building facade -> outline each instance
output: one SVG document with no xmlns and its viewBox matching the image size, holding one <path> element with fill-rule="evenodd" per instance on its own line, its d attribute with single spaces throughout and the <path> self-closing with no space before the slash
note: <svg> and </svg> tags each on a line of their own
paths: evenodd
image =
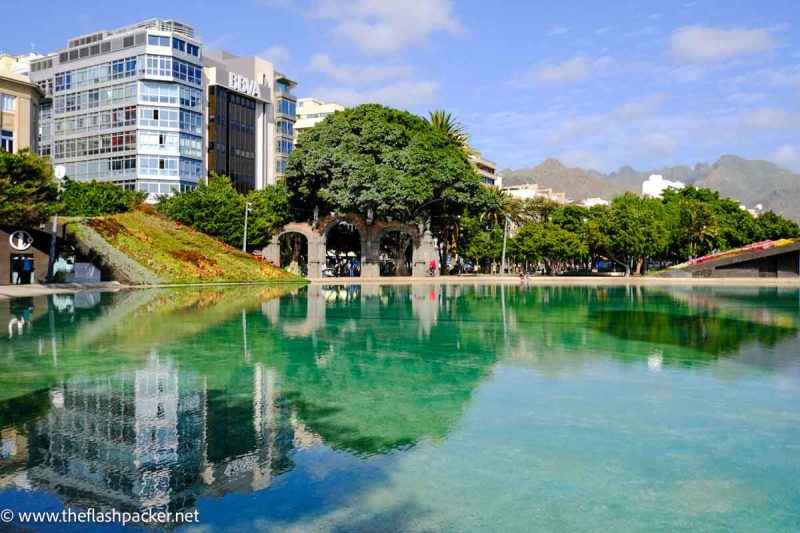
<svg viewBox="0 0 800 533">
<path fill-rule="evenodd" d="M 66 48 L 31 62 L 30 76 L 46 96 L 41 106 L 40 127 L 40 154 L 49 156 L 54 165 L 64 165 L 68 177 L 75 180 L 93 180 L 111 182 L 125 188 L 148 192 L 151 201 L 158 195 L 195 187 L 203 177 L 205 107 L 203 85 L 201 44 L 192 27 L 173 20 L 150 19 L 145 21 L 111 31 L 102 31 L 70 39 Z"/>
<path fill-rule="evenodd" d="M 275 182 L 284 175 L 287 160 L 293 149 L 296 114 L 296 98 L 292 92 L 297 84 L 276 70 L 272 63 L 257 56 L 239 57 L 224 51 L 206 53 L 204 59 L 204 74 L 207 98 L 207 167 L 209 173 L 223 174 L 231 178 L 235 188 L 241 192 L 260 189 Z"/>
<path fill-rule="evenodd" d="M 684 188 L 685 184 L 679 181 L 672 181 L 664 179 L 662 175 L 653 174 L 646 180 L 642 182 L 642 194 L 645 196 L 649 196 L 655 198 L 661 198 L 664 191 L 669 188 L 677 190 Z"/>
<path fill-rule="evenodd" d="M 469 155 L 469 159 L 475 169 L 481 178 L 481 180 L 484 184 L 501 188 L 502 186 L 502 177 L 497 174 L 497 167 L 496 163 L 483 158 L 480 153 L 474 153 Z"/>
<path fill-rule="evenodd" d="M 38 152 L 38 125 L 41 97 L 41 93 L 37 85 L 31 82 L 27 74 L 29 70 L 29 58 L 24 56 L 18 57 L 0 54 L 0 149 L 15 153 L 27 148 Z"/>
<path fill-rule="evenodd" d="M 516 198 L 527 200 L 531 200 L 537 198 L 541 198 L 560 203 L 565 203 L 568 201 L 564 192 L 555 192 L 551 189 L 540 189 L 537 183 L 519 185 L 503 187 L 502 191 Z"/>
<path fill-rule="evenodd" d="M 344 111 L 344 107 L 335 103 L 326 103 L 317 99 L 308 97 L 298 99 L 297 104 L 297 122 L 295 126 L 295 130 L 298 136 L 322 121 L 326 117 L 338 111 Z"/>
</svg>

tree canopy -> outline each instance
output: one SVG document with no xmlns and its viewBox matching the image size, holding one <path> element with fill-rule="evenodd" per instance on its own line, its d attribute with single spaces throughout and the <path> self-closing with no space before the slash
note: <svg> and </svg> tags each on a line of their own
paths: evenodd
<svg viewBox="0 0 800 533">
<path fill-rule="evenodd" d="M 450 213 L 460 214 L 466 209 L 477 208 L 486 202 L 485 193 L 479 178 L 466 156 L 447 136 L 416 115 L 375 104 L 366 104 L 334 114 L 303 135 L 289 159 L 286 176 L 293 212 L 301 218 L 310 219 L 316 206 L 323 213 L 333 211 L 356 213 L 366 217 L 370 211 L 376 219 L 392 219 L 413 222 Z"/>
<path fill-rule="evenodd" d="M 64 203 L 63 215 L 72 216 L 81 216 L 90 217 L 127 212 L 143 202 L 148 194 L 144 192 L 124 189 L 110 182 L 81 182 L 65 179 L 62 193 L 62 199 Z"/>
<path fill-rule="evenodd" d="M 16 226 L 29 226 L 43 222 L 60 209 L 57 184 L 54 180 L 52 167 L 48 159 L 37 155 L 25 149 L 16 154 L 0 150 L 0 221 L 5 224 Z"/>
<path fill-rule="evenodd" d="M 206 185 L 202 180 L 196 189 L 191 190 L 160 198 L 157 209 L 162 214 L 202 232 L 216 237 L 230 245 L 240 247 L 243 242 L 245 207 L 249 201 L 252 205 L 251 212 L 248 216 L 248 246 L 255 247 L 264 245 L 275 229 L 288 221 L 289 215 L 288 195 L 283 182 L 244 195 L 234 190 L 229 177 L 213 174 Z"/>
</svg>

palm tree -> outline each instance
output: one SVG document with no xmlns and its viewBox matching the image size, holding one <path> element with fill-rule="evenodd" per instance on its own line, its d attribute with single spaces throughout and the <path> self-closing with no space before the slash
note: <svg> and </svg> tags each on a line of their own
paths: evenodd
<svg viewBox="0 0 800 533">
<path fill-rule="evenodd" d="M 480 219 L 491 225 L 497 225 L 502 226 L 507 219 L 516 226 L 520 226 L 526 222 L 525 203 L 524 201 L 498 189 L 494 187 L 490 187 L 487 192 L 494 197 L 497 208 L 481 213 Z"/>
<path fill-rule="evenodd" d="M 429 112 L 429 121 L 433 128 L 446 135 L 454 144 L 468 155 L 475 152 L 469 145 L 469 136 L 466 132 L 465 126 L 456 120 L 451 113 L 440 110 Z"/>
</svg>

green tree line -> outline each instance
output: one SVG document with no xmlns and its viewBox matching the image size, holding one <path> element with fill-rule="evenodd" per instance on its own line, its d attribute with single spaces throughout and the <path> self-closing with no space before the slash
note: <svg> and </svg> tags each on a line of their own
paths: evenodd
<svg viewBox="0 0 800 533">
<path fill-rule="evenodd" d="M 484 271 L 499 263 L 502 251 L 503 226 L 508 219 L 512 229 L 507 246 L 507 261 L 542 270 L 548 274 L 590 270 L 600 258 L 631 274 L 644 274 L 649 263 L 658 267 L 683 262 L 692 258 L 765 240 L 800 237 L 800 225 L 769 210 L 757 217 L 740 208 L 737 201 L 720 197 L 718 192 L 691 186 L 679 190 L 666 190 L 662 199 L 643 197 L 630 193 L 615 197 L 609 206 L 600 205 L 589 208 L 574 204 L 564 205 L 540 198 L 527 201 L 501 196 L 499 210 L 484 217 L 464 217 L 460 251 L 463 259 L 481 266 Z"/>
</svg>

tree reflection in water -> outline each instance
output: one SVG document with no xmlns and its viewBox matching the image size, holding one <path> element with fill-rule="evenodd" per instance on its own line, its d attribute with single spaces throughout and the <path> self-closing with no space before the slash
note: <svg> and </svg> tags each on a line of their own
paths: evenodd
<svg viewBox="0 0 800 533">
<path fill-rule="evenodd" d="M 25 487 L 60 496 L 65 505 L 136 510 L 147 508 L 191 510 L 201 497 L 254 492 L 273 486 L 275 478 L 294 468 L 296 451 L 319 446 L 363 457 L 411 448 L 424 441 L 439 444 L 458 425 L 478 388 L 504 359 L 532 363 L 543 372 L 563 372 L 605 353 L 627 362 L 650 365 L 706 363 L 739 353 L 745 345 L 771 346 L 798 336 L 798 291 L 760 292 L 755 299 L 740 291 L 643 289 L 639 287 L 506 287 L 494 285 L 456 286 L 425 284 L 390 286 L 368 284 L 274 288 L 254 287 L 136 291 L 74 299 L 63 297 L 24 301 L 29 323 L 22 334 L 0 341 L 0 411 L 3 445 L 0 460 L 0 486 Z M 0 320 L 17 317 L 20 302 L 0 302 Z"/>
</svg>

